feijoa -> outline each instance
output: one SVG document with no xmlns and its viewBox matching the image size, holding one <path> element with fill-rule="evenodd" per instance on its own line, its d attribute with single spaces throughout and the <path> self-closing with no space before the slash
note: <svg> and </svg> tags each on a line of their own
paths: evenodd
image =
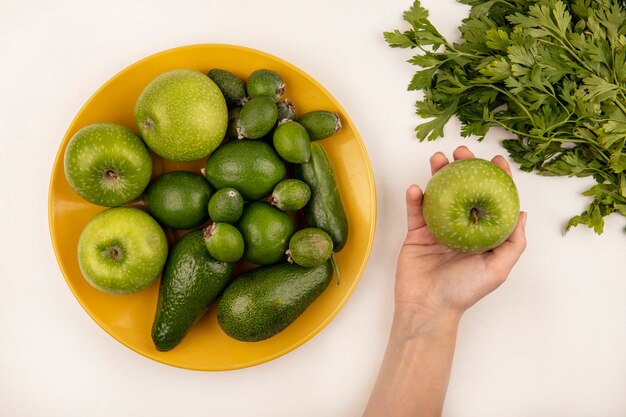
<svg viewBox="0 0 626 417">
<path fill-rule="evenodd" d="M 242 108 L 239 114 L 239 118 L 236 124 L 236 128 L 239 139 L 247 138 L 252 139 L 258 139 L 269 133 L 276 123 L 278 119 L 278 110 L 275 102 L 272 98 L 265 96 L 259 96 L 250 99 Z"/>
<path fill-rule="evenodd" d="M 229 110 L 228 117 L 228 125 L 226 133 L 226 137 L 230 139 L 237 139 L 238 137 L 237 126 L 241 109 L 241 107 L 234 107 Z"/>
<path fill-rule="evenodd" d="M 253 72 L 249 77 L 247 81 L 246 87 L 248 95 L 250 98 L 262 96 L 270 97 L 276 102 L 281 98 L 285 90 L 285 84 L 279 74 L 274 71 L 267 69 L 260 69 Z"/>
<path fill-rule="evenodd" d="M 239 230 L 233 225 L 226 223 L 214 223 L 204 229 L 204 239 L 205 245 L 210 255 L 219 261 L 232 263 L 237 261 L 242 257 L 244 250 L 244 240 Z"/>
<path fill-rule="evenodd" d="M 338 114 L 333 112 L 322 110 L 316 110 L 304 114 L 296 120 L 305 127 L 309 135 L 310 140 L 320 140 L 328 137 L 339 131 L 342 127 L 341 120 Z"/>
<path fill-rule="evenodd" d="M 302 125 L 295 121 L 285 120 L 274 130 L 273 137 L 273 141 L 274 147 L 277 152 L 285 161 L 299 164 L 308 162 L 310 155 L 310 143 L 309 136 L 306 130 Z"/>
<path fill-rule="evenodd" d="M 333 242 L 330 236 L 324 231 L 318 228 L 305 228 L 294 233 L 289 242 L 288 256 L 288 260 L 304 267 L 314 267 L 319 265 L 326 261 L 331 257 L 333 250 Z"/>
<path fill-rule="evenodd" d="M 283 211 L 294 211 L 302 209 L 309 201 L 311 194 L 311 188 L 305 183 L 297 179 L 286 179 L 277 184 L 269 200 L 270 203 Z"/>
<path fill-rule="evenodd" d="M 216 68 L 209 71 L 208 74 L 209 78 L 216 84 L 224 96 L 228 105 L 231 106 L 242 106 L 247 98 L 245 84 L 241 79 L 231 72 L 221 69 Z"/>
<path fill-rule="evenodd" d="M 289 99 L 285 99 L 278 102 L 277 101 L 278 116 L 278 120 L 281 121 L 285 119 L 291 120 L 295 120 L 296 114 L 296 109 L 293 103 Z"/>
<path fill-rule="evenodd" d="M 210 199 L 208 206 L 209 217 L 215 222 L 234 224 L 240 218 L 243 211 L 244 202 L 240 192 L 233 188 L 228 187 L 217 190 Z"/>
</svg>

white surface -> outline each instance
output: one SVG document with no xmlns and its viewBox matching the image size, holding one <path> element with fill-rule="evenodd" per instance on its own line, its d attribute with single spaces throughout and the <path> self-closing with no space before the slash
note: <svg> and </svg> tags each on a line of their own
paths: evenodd
<svg viewBox="0 0 626 417">
<path fill-rule="evenodd" d="M 404 190 L 412 181 L 424 185 L 429 177 L 428 157 L 438 149 L 450 154 L 458 144 L 467 144 L 482 158 L 501 152 L 496 133 L 483 143 L 458 138 L 458 125 L 448 125 L 446 140 L 421 144 L 413 137 L 415 94 L 405 91 L 415 68 L 405 62 L 411 52 L 387 48 L 381 32 L 402 26 L 401 15 L 412 1 L 240 1 L 91 1 L 1 0 L 0 5 L 0 120 L 3 161 L 0 167 L 1 212 L 0 269 L 0 416 L 269 416 L 359 416 L 369 396 L 383 354 L 393 310 L 392 295 L 395 260 L 404 232 Z M 319 334 L 297 350 L 269 363 L 238 371 L 207 373 L 183 370 L 156 363 L 125 348 L 96 325 L 81 308 L 66 285 L 55 260 L 48 233 L 47 208 L 48 181 L 57 148 L 74 115 L 97 88 L 118 71 L 145 56 L 173 47 L 197 43 L 232 43 L 263 50 L 295 64 L 323 84 L 347 110 L 365 141 L 376 177 L 379 207 L 377 234 L 370 262 L 357 289 L 340 314 Z M 565 220 L 583 209 L 587 200 L 579 195 L 591 181 L 540 177 L 514 170 L 524 209 L 528 211 L 528 249 L 506 283 L 466 314 L 461 327 L 445 415 L 460 417 L 594 416 L 623 417 L 626 413 L 626 240 L 623 217 L 608 217 L 604 236 L 579 227 L 563 237 Z M 452 0 L 424 1 L 441 33 L 453 39 L 465 9 Z"/>
</svg>

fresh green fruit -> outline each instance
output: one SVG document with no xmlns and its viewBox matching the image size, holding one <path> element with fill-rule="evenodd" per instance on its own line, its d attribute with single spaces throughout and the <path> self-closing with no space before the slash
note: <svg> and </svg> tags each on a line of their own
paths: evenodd
<svg viewBox="0 0 626 417">
<path fill-rule="evenodd" d="M 271 193 L 276 184 L 284 178 L 286 174 L 285 164 L 270 145 L 262 141 L 248 140 L 240 140 L 226 143 L 218 148 L 207 160 L 205 170 L 205 176 L 216 189 L 231 187 L 237 189 L 245 200 L 251 201 L 264 197 Z"/>
<path fill-rule="evenodd" d="M 233 263 L 238 261 L 243 256 L 244 248 L 244 243 L 242 235 L 236 227 L 227 223 L 214 223 L 203 230 L 206 248 L 211 256 L 218 260 Z"/>
<path fill-rule="evenodd" d="M 288 256 L 290 260 L 303 267 L 314 267 L 319 265 L 328 260 L 331 256 L 333 252 L 333 243 L 331 238 L 327 233 L 320 229 L 316 228 L 305 228 L 296 232 L 291 238 L 289 242 Z"/>
<path fill-rule="evenodd" d="M 276 102 L 281 98 L 285 90 L 285 84 L 279 74 L 271 70 L 265 69 L 255 70 L 249 77 L 246 86 L 249 98 L 252 98 L 262 96 L 269 97 Z"/>
<path fill-rule="evenodd" d="M 278 116 L 278 121 L 286 120 L 295 120 L 296 114 L 296 110 L 294 105 L 289 99 L 284 99 L 284 100 L 277 102 Z"/>
<path fill-rule="evenodd" d="M 227 138 L 232 139 L 238 139 L 237 125 L 239 121 L 239 116 L 241 111 L 241 107 L 234 107 L 229 110 L 228 117 L 228 125 L 226 135 Z"/>
<path fill-rule="evenodd" d="M 160 176 L 145 190 L 144 201 L 149 212 L 160 224 L 178 229 L 187 229 L 197 227 L 208 220 L 207 207 L 214 190 L 204 177 L 196 173 L 185 171 L 173 171 Z"/>
<path fill-rule="evenodd" d="M 264 202 L 251 202 L 245 206 L 243 214 L 237 225 L 244 239 L 245 248 L 243 258 L 250 262 L 261 265 L 267 265 L 277 262 L 282 259 L 288 246 L 288 242 L 295 230 L 293 223 L 286 213 Z"/>
<path fill-rule="evenodd" d="M 218 86 L 224 97 L 228 105 L 233 106 L 242 106 L 247 99 L 245 83 L 234 74 L 228 71 L 216 68 L 209 71 L 208 74 L 209 78 Z"/>
<path fill-rule="evenodd" d="M 313 268 L 305 268 L 295 264 L 284 263 L 256 268 L 239 276 L 227 287 L 219 301 L 217 315 L 218 323 L 226 334 L 238 340 L 252 342 L 267 339 L 279 333 L 296 320 L 327 288 L 333 276 L 333 269 L 330 261 Z"/>
<path fill-rule="evenodd" d="M 340 251 L 347 242 L 349 229 L 346 215 L 330 161 L 322 146 L 317 143 L 311 143 L 311 157 L 308 163 L 295 165 L 295 176 L 308 184 L 311 189 L 311 198 L 303 210 L 306 224 L 311 227 L 317 227 L 327 232 L 333 240 L 334 248 L 336 252 Z"/>
<path fill-rule="evenodd" d="M 308 133 L 311 141 L 324 139 L 332 135 L 340 130 L 342 126 L 340 117 L 337 113 L 321 110 L 309 112 L 297 119 L 297 121 L 304 126 Z"/>
<path fill-rule="evenodd" d="M 101 212 L 91 219 L 81 233 L 78 244 L 78 259 L 80 270 L 87 281 L 97 289 L 112 294 L 128 294 L 137 292 L 151 285 L 157 278 L 165 263 L 168 251 L 166 236 L 159 224 L 145 212 L 136 208 L 116 207 Z"/>
<path fill-rule="evenodd" d="M 205 246 L 202 231 L 196 230 L 185 235 L 174 246 L 168 259 L 162 274 L 155 317 L 152 329 L 152 340 L 158 351 L 166 351 L 170 350 L 179 344 L 194 324 L 202 317 L 228 284 L 232 272 L 233 264 L 216 260 L 210 256 Z"/>
<path fill-rule="evenodd" d="M 135 120 L 141 135 L 150 149 L 163 158 L 176 161 L 190 161 L 204 158 L 216 149 L 223 139 L 226 131 L 228 120 L 228 113 L 225 99 L 217 85 L 207 76 L 195 70 L 180 69 L 167 72 L 157 77 L 147 85 L 140 95 L 135 106 Z"/>
<path fill-rule="evenodd" d="M 208 212 L 210 217 L 214 222 L 227 223 L 232 224 L 238 221 L 243 211 L 244 202 L 240 193 L 235 188 L 224 188 L 215 192 L 211 198 L 208 205 Z"/>
<path fill-rule="evenodd" d="M 310 157 L 310 142 L 308 134 L 305 128 L 297 122 L 291 121 L 286 121 L 279 124 L 273 134 L 273 144 L 276 151 L 285 161 L 298 164 L 307 162 Z"/>
<path fill-rule="evenodd" d="M 111 123 L 96 123 L 84 127 L 74 134 L 68 144 L 64 154 L 64 168 L 66 177 L 71 188 L 84 199 L 95 204 L 106 206 L 117 206 L 125 204 L 139 197 L 149 183 L 152 171 L 152 162 L 150 154 L 144 142 L 130 130 L 123 126 Z"/>
<path fill-rule="evenodd" d="M 470 158 L 452 162 L 435 173 L 427 185 L 422 206 L 424 218 L 429 229 L 437 240 L 444 245 L 459 252 L 483 252 L 498 246 L 510 236 L 518 221 L 520 206 L 517 189 L 511 177 L 502 169 L 493 163 L 479 158 Z"/>
<path fill-rule="evenodd" d="M 276 123 L 278 118 L 278 110 L 276 104 L 271 98 L 262 96 L 252 98 L 244 104 L 239 114 L 236 127 L 239 139 L 247 138 L 252 139 L 259 139 L 269 133 Z"/>
<path fill-rule="evenodd" d="M 305 183 L 297 179 L 286 179 L 277 184 L 269 199 L 270 203 L 283 211 L 294 211 L 302 209 L 308 202 L 311 196 L 311 188 Z"/>
</svg>

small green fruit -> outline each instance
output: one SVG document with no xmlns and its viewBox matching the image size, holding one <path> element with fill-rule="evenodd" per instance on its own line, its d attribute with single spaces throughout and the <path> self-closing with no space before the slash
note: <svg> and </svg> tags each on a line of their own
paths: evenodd
<svg viewBox="0 0 626 417">
<path fill-rule="evenodd" d="M 308 202 L 311 196 L 311 188 L 305 183 L 297 179 L 286 179 L 277 184 L 272 194 L 269 199 L 270 204 L 271 204 L 283 211 L 294 211 L 302 209 Z"/>
<path fill-rule="evenodd" d="M 263 202 L 251 202 L 246 205 L 242 216 L 237 225 L 244 239 L 245 247 L 243 258 L 250 262 L 261 265 L 267 265 L 277 262 L 282 259 L 287 249 L 289 240 L 294 232 L 295 228 L 291 220 L 287 214 L 268 204 Z"/>
<path fill-rule="evenodd" d="M 277 102 L 278 116 L 278 121 L 286 120 L 295 120 L 296 114 L 296 109 L 293 103 L 289 99 L 284 99 L 284 100 Z"/>
<path fill-rule="evenodd" d="M 227 139 L 237 139 L 238 137 L 237 126 L 239 122 L 239 116 L 241 111 L 241 107 L 234 107 L 229 110 L 228 117 L 228 125 L 226 135 Z"/>
<path fill-rule="evenodd" d="M 264 96 L 269 97 L 276 102 L 281 98 L 285 91 L 285 84 L 279 74 L 274 71 L 266 69 L 261 69 L 253 72 L 248 78 L 246 86 L 249 98 Z"/>
<path fill-rule="evenodd" d="M 299 164 L 308 162 L 310 155 L 310 142 L 308 134 L 305 128 L 297 122 L 287 120 L 280 123 L 273 133 L 273 144 L 277 152 L 285 161 Z"/>
<path fill-rule="evenodd" d="M 144 197 L 144 201 L 151 215 L 163 225 L 178 229 L 187 229 L 197 227 L 208 220 L 207 206 L 213 193 L 211 185 L 200 175 L 192 172 L 182 171 L 173 171 L 160 176 L 147 188 Z"/>
<path fill-rule="evenodd" d="M 328 260 L 331 256 L 333 252 L 333 242 L 330 236 L 322 230 L 317 228 L 305 228 L 296 232 L 291 238 L 289 242 L 288 256 L 288 260 L 304 267 L 314 267 L 319 265 Z"/>
<path fill-rule="evenodd" d="M 243 81 L 234 74 L 228 71 L 216 68 L 209 71 L 208 74 L 209 78 L 214 81 L 221 91 L 228 105 L 233 106 L 242 106 L 247 98 L 245 85 Z"/>
<path fill-rule="evenodd" d="M 244 250 L 244 240 L 239 230 L 233 225 L 226 223 L 214 223 L 203 230 L 204 234 L 205 244 L 210 255 L 216 259 L 225 262 L 233 263 L 238 261 L 242 257 Z"/>
<path fill-rule="evenodd" d="M 209 217 L 215 222 L 232 224 L 238 221 L 243 211 L 244 203 L 242 196 L 235 188 L 224 188 L 215 192 L 209 201 L 208 208 Z"/>
<path fill-rule="evenodd" d="M 242 108 L 239 114 L 236 127 L 239 139 L 247 138 L 252 139 L 258 139 L 270 132 L 276 123 L 278 118 L 278 110 L 276 104 L 271 98 L 263 96 L 258 96 L 250 99 Z"/>
<path fill-rule="evenodd" d="M 309 112 L 297 119 L 297 121 L 304 126 L 308 133 L 311 141 L 324 139 L 332 135 L 340 130 L 342 126 L 340 117 L 337 113 L 321 110 Z"/>
</svg>

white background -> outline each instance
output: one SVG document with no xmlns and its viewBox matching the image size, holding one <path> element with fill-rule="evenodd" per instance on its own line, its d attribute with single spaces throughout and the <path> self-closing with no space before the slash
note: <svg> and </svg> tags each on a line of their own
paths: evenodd
<svg viewBox="0 0 626 417">
<path fill-rule="evenodd" d="M 450 155 L 455 146 L 465 144 L 485 159 L 502 152 L 497 131 L 482 143 L 458 137 L 458 124 L 448 124 L 445 139 L 432 143 L 418 143 L 412 130 L 419 121 L 412 108 L 417 95 L 405 90 L 415 68 L 405 62 L 411 51 L 388 49 L 381 32 L 404 26 L 401 17 L 411 0 L 223 1 L 100 1 L 0 0 L 0 197 L 0 416 L 220 416 L 225 417 L 262 416 L 360 416 L 367 401 L 385 348 L 393 307 L 394 264 L 404 233 L 404 190 L 412 181 L 424 185 L 430 176 L 428 158 L 439 149 Z M 66 284 L 55 261 L 48 230 L 47 199 L 49 178 L 58 145 L 74 116 L 95 90 L 117 72 L 145 56 L 173 47 L 199 43 L 230 43 L 263 50 L 295 64 L 323 84 L 345 108 L 363 137 L 375 172 L 378 202 L 377 234 L 368 267 L 350 301 L 329 325 L 305 345 L 269 363 L 242 370 L 223 372 L 197 372 L 161 365 L 131 351 L 110 337 L 83 311 Z M 589 180 L 541 177 L 514 169 L 524 210 L 528 211 L 528 249 L 506 283 L 465 315 L 461 326 L 444 415 L 460 417 L 544 417 L 626 417 L 626 241 L 624 217 L 610 216 L 603 236 L 581 227 L 563 236 L 563 226 L 569 217 L 583 210 L 588 201 L 579 194 L 593 183 Z M 436 25 L 450 40 L 458 38 L 457 26 L 467 9 L 451 0 L 424 0 Z"/>
</svg>

